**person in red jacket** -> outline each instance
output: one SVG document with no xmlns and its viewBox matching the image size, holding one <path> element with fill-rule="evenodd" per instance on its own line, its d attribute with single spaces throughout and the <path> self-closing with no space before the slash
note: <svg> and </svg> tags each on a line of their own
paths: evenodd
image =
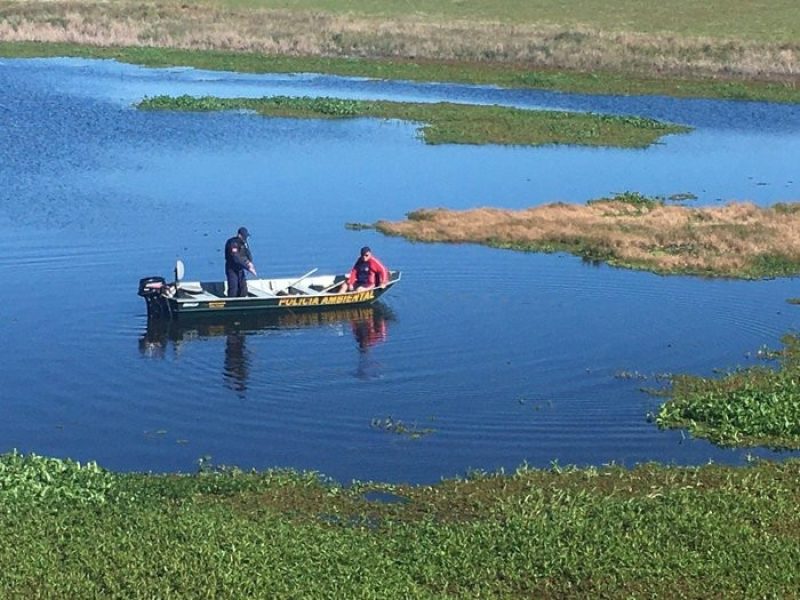
<svg viewBox="0 0 800 600">
<path fill-rule="evenodd" d="M 337 290 L 338 292 L 353 291 L 360 289 L 367 289 L 384 285 L 389 281 L 389 272 L 385 266 L 373 255 L 371 249 L 366 246 L 361 248 L 360 255 L 358 259 L 351 270 L 346 282 L 343 283 Z"/>
</svg>

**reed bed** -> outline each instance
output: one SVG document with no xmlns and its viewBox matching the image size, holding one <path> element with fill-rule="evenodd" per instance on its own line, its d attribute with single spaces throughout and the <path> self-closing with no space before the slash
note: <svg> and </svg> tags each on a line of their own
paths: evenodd
<svg viewBox="0 0 800 600">
<path fill-rule="evenodd" d="M 276 8 L 281 3 L 191 2 L 160 0 L 144 3 L 126 1 L 104 2 L 89 0 L 1 0 L 0 5 L 0 41 L 64 43 L 106 47 L 153 47 L 237 51 L 282 56 L 358 57 L 489 63 L 523 66 L 526 70 L 553 69 L 585 72 L 608 71 L 659 77 L 705 77 L 742 80 L 777 81 L 795 89 L 800 77 L 800 44 L 791 29 L 776 39 L 765 39 L 746 27 L 739 36 L 735 27 L 718 35 L 665 31 L 649 26 L 642 10 L 632 29 L 606 22 L 599 27 L 580 21 L 580 16 L 549 11 L 545 20 L 538 20 L 535 13 L 522 10 L 528 20 L 504 19 L 490 11 L 427 13 L 403 12 L 388 4 L 375 6 L 356 2 L 328 11 L 324 3 L 294 9 Z M 798 11 L 786 4 L 771 13 L 775 31 L 784 29 Z M 744 4 L 738 9 L 750 15 Z"/>
<path fill-rule="evenodd" d="M 516 211 L 493 208 L 480 208 L 462 211 L 443 209 L 422 209 L 408 214 L 407 220 L 398 222 L 380 221 L 374 226 L 385 234 L 402 236 L 415 241 L 483 244 L 495 247 L 541 252 L 569 252 L 590 261 L 603 261 L 615 266 L 652 271 L 663 274 L 688 274 L 712 277 L 759 278 L 800 274 L 800 203 L 778 204 L 767 209 L 742 201 L 719 207 L 695 208 L 670 204 L 662 199 L 645 197 L 633 192 L 580 205 L 556 203 Z"/>
</svg>

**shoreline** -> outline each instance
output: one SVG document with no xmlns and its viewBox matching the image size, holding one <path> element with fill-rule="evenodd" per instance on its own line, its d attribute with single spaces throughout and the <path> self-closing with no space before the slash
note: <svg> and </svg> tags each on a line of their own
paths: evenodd
<svg viewBox="0 0 800 600">
<path fill-rule="evenodd" d="M 757 17 L 766 21 L 763 11 L 754 11 L 748 2 L 725 3 L 729 17 L 725 22 L 715 14 L 671 16 L 671 28 L 666 29 L 654 10 L 631 10 L 629 25 L 608 17 L 608 13 L 630 10 L 625 0 L 613 0 L 607 11 L 568 7 L 526 10 L 523 2 L 516 12 L 494 8 L 490 2 L 476 2 L 485 11 L 441 10 L 421 8 L 366 1 L 293 3 L 294 8 L 286 8 L 286 3 L 267 0 L 260 2 L 199 0 L 191 4 L 175 0 L 154 0 L 146 6 L 127 0 L 107 4 L 96 0 L 0 1 L 0 39 L 10 42 L 39 41 L 113 47 L 131 46 L 239 51 L 278 56 L 308 56 L 390 58 L 525 65 L 529 69 L 550 69 L 587 72 L 606 71 L 677 76 L 784 81 L 796 80 L 799 58 L 798 27 L 791 22 L 800 15 L 798 8 L 774 6 L 768 18 L 773 34 L 764 36 L 763 30 L 735 20 Z M 689 9 L 694 3 L 675 0 Z"/>
<path fill-rule="evenodd" d="M 364 77 L 382 80 L 399 80 L 497 86 L 510 89 L 527 89 L 591 95 L 660 95 L 679 98 L 698 98 L 800 104 L 800 80 L 762 81 L 720 77 L 656 77 L 633 73 L 596 70 L 589 72 L 530 67 L 526 65 L 429 59 L 267 55 L 230 50 L 186 49 L 163 47 L 105 47 L 78 43 L 13 41 L 0 41 L 0 58 L 37 58 L 68 57 L 92 59 L 109 59 L 150 68 L 165 68 L 179 66 L 208 70 L 254 73 L 316 73 L 346 77 Z"/>
</svg>

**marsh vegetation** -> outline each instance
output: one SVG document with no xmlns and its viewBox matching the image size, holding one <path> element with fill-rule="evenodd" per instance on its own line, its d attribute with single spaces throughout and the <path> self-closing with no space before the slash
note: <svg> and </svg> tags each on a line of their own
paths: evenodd
<svg viewBox="0 0 800 600">
<path fill-rule="evenodd" d="M 652 271 L 661 274 L 682 274 L 750 279 L 800 274 L 800 204 L 778 204 L 766 208 L 747 203 L 732 203 L 719 207 L 690 207 L 673 204 L 662 198 L 647 197 L 637 193 L 625 193 L 588 202 L 584 205 L 554 203 L 521 210 L 507 210 L 487 207 L 460 211 L 444 209 L 422 209 L 410 212 L 404 222 L 379 221 L 375 226 L 381 232 L 423 242 L 476 243 L 494 247 L 533 252 L 568 252 L 592 261 L 602 261 L 615 266 Z"/>
<path fill-rule="evenodd" d="M 250 110 L 266 116 L 305 118 L 343 118 L 366 117 L 420 122 L 420 136 L 429 144 L 457 143 L 464 144 L 512 144 L 521 145 L 572 144 L 590 146 L 646 147 L 664 135 L 689 131 L 686 127 L 658 122 L 652 119 L 554 111 L 537 111 L 498 106 L 487 106 L 447 103 L 413 103 L 382 101 L 363 101 L 332 98 L 292 98 L 283 96 L 259 98 L 172 97 L 159 96 L 145 99 L 137 105 L 143 110 L 217 111 L 222 110 Z"/>
<path fill-rule="evenodd" d="M 8 598 L 141 598 L 164 597 L 269 598 L 377 597 L 618 598 L 673 595 L 684 597 L 790 597 L 798 588 L 800 462 L 758 463 L 742 468 L 709 465 L 697 468 L 664 467 L 650 464 L 628 469 L 613 466 L 580 470 L 555 466 L 545 471 L 523 468 L 512 474 L 473 473 L 467 478 L 417 486 L 356 483 L 346 487 L 313 473 L 285 471 L 244 472 L 203 462 L 195 475 L 118 474 L 91 464 L 13 453 L 0 456 L 0 594 Z M 400 501 L 379 503 L 369 498 L 389 496 Z"/>
<path fill-rule="evenodd" d="M 766 12 L 743 0 L 705 3 L 702 8 L 687 0 L 663 9 L 625 0 L 615 0 L 602 6 L 548 3 L 543 1 L 503 3 L 502 8 L 492 2 L 396 4 L 370 1 L 293 3 L 289 9 L 285 2 L 207 1 L 189 3 L 167 0 L 150 3 L 48 0 L 23 2 L 0 0 L 0 53 L 7 55 L 69 54 L 108 57 L 145 64 L 176 64 L 230 70 L 327 72 L 348 75 L 445 81 L 449 80 L 594 93 L 651 93 L 797 101 L 800 66 L 800 8 L 790 0 L 772 3 Z"/>
<path fill-rule="evenodd" d="M 703 377 L 683 375 L 673 377 L 668 395 L 670 399 L 662 406 L 657 416 L 657 423 L 664 428 L 686 428 L 697 437 L 707 438 L 718 444 L 729 446 L 764 446 L 786 449 L 800 449 L 800 339 L 795 335 L 785 335 L 782 340 L 784 348 L 773 354 L 779 363 L 777 368 L 761 366 L 733 370 L 720 377 Z"/>
</svg>

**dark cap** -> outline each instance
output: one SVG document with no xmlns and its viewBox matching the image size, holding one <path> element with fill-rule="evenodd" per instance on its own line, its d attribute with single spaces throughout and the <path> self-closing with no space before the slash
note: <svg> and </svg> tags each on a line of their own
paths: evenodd
<svg viewBox="0 0 800 600">
<path fill-rule="evenodd" d="M 360 251 L 360 255 L 363 256 L 371 252 L 371 249 L 367 246 L 363 246 Z"/>
<path fill-rule="evenodd" d="M 245 227 L 240 227 L 238 230 L 238 234 L 244 238 L 247 239 L 250 235 L 248 229 Z"/>
</svg>

